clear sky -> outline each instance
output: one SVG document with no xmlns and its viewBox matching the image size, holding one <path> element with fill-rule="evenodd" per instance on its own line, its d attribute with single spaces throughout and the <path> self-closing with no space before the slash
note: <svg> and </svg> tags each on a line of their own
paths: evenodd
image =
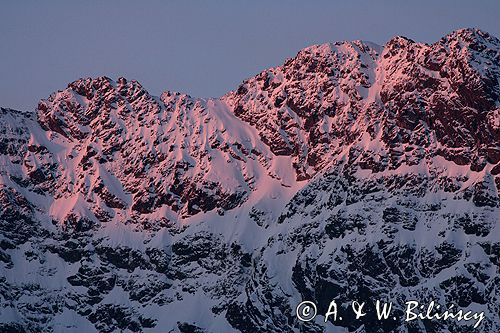
<svg viewBox="0 0 500 333">
<path fill-rule="evenodd" d="M 241 0 L 193 1 L 4 1 L 0 7 L 0 106 L 33 111 L 39 99 L 47 97 L 51 92 L 65 88 L 69 82 L 82 77 L 105 75 L 114 78 L 121 76 L 140 81 L 149 92 L 158 96 L 164 89 L 185 92 L 198 97 L 217 97 L 237 87 L 240 82 L 266 68 L 278 65 L 304 47 L 314 44 L 344 40 L 361 39 L 383 44 L 394 35 L 403 35 L 418 41 L 433 42 L 453 30 L 464 27 L 479 27 L 500 38 L 500 0 L 461 1 L 457 0 L 426 1 L 245 1 Z"/>
</svg>

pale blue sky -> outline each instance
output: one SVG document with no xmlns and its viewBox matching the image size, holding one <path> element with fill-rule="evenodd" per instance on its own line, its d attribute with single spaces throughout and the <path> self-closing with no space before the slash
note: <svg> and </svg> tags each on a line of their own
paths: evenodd
<svg viewBox="0 0 500 333">
<path fill-rule="evenodd" d="M 219 96 L 236 87 L 242 80 L 255 74 L 266 68 L 278 65 L 302 48 L 312 44 L 341 40 L 361 39 L 383 44 L 394 35 L 403 35 L 418 41 L 433 42 L 452 30 L 464 27 L 478 27 L 500 37 L 500 0 L 470 1 L 287 1 L 188 1 L 2 1 L 0 8 L 0 106 L 29 110 L 33 110 L 40 98 L 45 98 L 53 91 L 65 88 L 68 83 L 81 77 L 106 75 L 115 78 L 121 76 L 138 80 L 155 96 L 167 89 L 184 92 L 200 97 Z"/>
</svg>

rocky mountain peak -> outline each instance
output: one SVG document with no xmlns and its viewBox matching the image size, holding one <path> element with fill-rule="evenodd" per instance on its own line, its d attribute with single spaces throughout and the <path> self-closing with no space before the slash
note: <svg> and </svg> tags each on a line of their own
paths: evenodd
<svg viewBox="0 0 500 333">
<path fill-rule="evenodd" d="M 384 46 L 385 48 L 391 50 L 403 48 L 409 48 L 416 43 L 415 41 L 411 39 L 404 36 L 393 36 Z"/>
<path fill-rule="evenodd" d="M 440 40 L 450 43 L 454 41 L 464 43 L 462 44 L 478 51 L 482 48 L 479 45 L 487 46 L 488 44 L 495 45 L 500 45 L 500 40 L 496 37 L 492 35 L 487 32 L 477 28 L 464 28 L 453 31 Z"/>
<path fill-rule="evenodd" d="M 46 99 L 39 102 L 38 107 L 38 120 L 42 128 L 56 132 L 68 138 L 79 140 L 87 137 L 95 128 L 96 124 L 109 118 L 111 110 L 117 110 L 121 117 L 144 117 L 147 112 L 158 112 L 159 106 L 155 99 L 135 80 L 128 81 L 122 77 L 116 82 L 109 78 L 103 77 L 79 79 L 69 84 L 65 90 L 53 93 Z"/>
</svg>

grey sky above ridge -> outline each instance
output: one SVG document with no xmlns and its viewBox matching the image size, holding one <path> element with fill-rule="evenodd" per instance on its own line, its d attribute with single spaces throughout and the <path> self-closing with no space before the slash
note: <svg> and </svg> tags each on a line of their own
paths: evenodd
<svg viewBox="0 0 500 333">
<path fill-rule="evenodd" d="M 32 111 L 40 99 L 45 98 L 52 92 L 66 87 L 68 83 L 82 77 L 105 75 L 114 78 L 121 76 L 140 81 L 147 90 L 156 95 L 165 90 L 181 91 L 200 97 L 217 97 L 235 88 L 242 80 L 270 67 L 278 65 L 304 47 L 319 43 L 360 39 L 382 44 L 395 35 L 403 35 L 418 41 L 432 43 L 451 31 L 465 27 L 477 27 L 500 38 L 500 24 L 498 20 L 500 2 L 491 0 L 477 1 L 420 1 L 416 2 L 382 1 L 312 1 L 308 2 L 290 1 L 271 2 L 261 1 L 219 1 L 210 3 L 206 1 L 109 1 L 103 2 L 93 1 L 81 2 L 53 1 L 28 1 L 3 3 L 0 12 L 0 106 Z"/>
</svg>

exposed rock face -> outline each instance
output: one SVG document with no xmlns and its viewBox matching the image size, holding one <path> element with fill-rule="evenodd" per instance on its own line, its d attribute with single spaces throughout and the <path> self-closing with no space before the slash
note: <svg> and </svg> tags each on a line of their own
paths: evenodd
<svg viewBox="0 0 500 333">
<path fill-rule="evenodd" d="M 305 178 L 324 168 L 342 149 L 365 136 L 383 142 L 385 148 L 396 150 L 404 145 L 406 149 L 431 147 L 433 152 L 462 165 L 472 163 L 480 169 L 486 161 L 495 165 L 500 159 L 497 146 L 499 136 L 497 103 L 500 93 L 498 81 L 499 67 L 498 39 L 483 32 L 474 30 L 462 30 L 452 33 L 433 45 L 420 44 L 402 37 L 394 37 L 383 47 L 360 41 L 325 44 L 304 49 L 282 66 L 268 70 L 246 81 L 226 98 L 231 104 L 237 116 L 255 126 L 264 142 L 268 143 L 274 154 L 292 156 L 299 177 Z M 406 154 L 415 157 L 420 160 L 419 152 Z M 392 153 L 387 155 L 391 160 L 400 158 Z"/>
<path fill-rule="evenodd" d="M 39 103 L 36 114 L 0 109 L 0 332 L 321 332 L 328 330 L 367 332 L 469 332 L 472 327 L 455 321 L 423 320 L 404 322 L 403 307 L 406 300 L 431 301 L 486 313 L 479 331 L 494 333 L 500 331 L 500 222 L 500 41 L 483 31 L 468 29 L 456 31 L 432 45 L 418 43 L 403 37 L 392 38 L 384 47 L 359 41 L 307 47 L 281 66 L 264 71 L 220 99 L 199 99 L 173 92 L 152 97 L 138 82 L 103 77 L 77 80 Z M 342 321 L 324 323 L 322 317 L 304 324 L 295 317 L 295 306 L 303 300 L 313 300 L 324 315 L 331 299 L 336 299 L 345 315 Z M 378 321 L 373 310 L 357 321 L 348 307 L 352 299 L 373 304 L 376 299 L 394 301 L 396 320 Z"/>
<path fill-rule="evenodd" d="M 132 215 L 142 215 L 154 213 L 163 206 L 187 216 L 216 208 L 231 209 L 243 201 L 248 194 L 250 184 L 246 180 L 246 159 L 256 159 L 260 151 L 247 149 L 242 138 L 225 135 L 225 125 L 215 112 L 227 112 L 218 102 L 197 100 L 185 95 L 166 92 L 160 98 L 152 97 L 136 82 L 120 78 L 116 83 L 105 77 L 94 79 L 79 80 L 70 84 L 66 90 L 52 95 L 46 100 L 41 101 L 38 107 L 38 121 L 42 128 L 64 136 L 65 145 L 72 150 L 64 158 L 78 164 L 76 168 L 60 162 L 60 173 L 68 176 L 58 177 L 58 183 L 51 186 L 59 195 L 67 190 L 80 192 L 86 200 L 100 201 L 108 208 L 126 210 Z M 236 163 L 239 167 L 232 167 L 234 182 L 219 182 L 224 170 L 216 170 L 216 163 Z"/>
</svg>

